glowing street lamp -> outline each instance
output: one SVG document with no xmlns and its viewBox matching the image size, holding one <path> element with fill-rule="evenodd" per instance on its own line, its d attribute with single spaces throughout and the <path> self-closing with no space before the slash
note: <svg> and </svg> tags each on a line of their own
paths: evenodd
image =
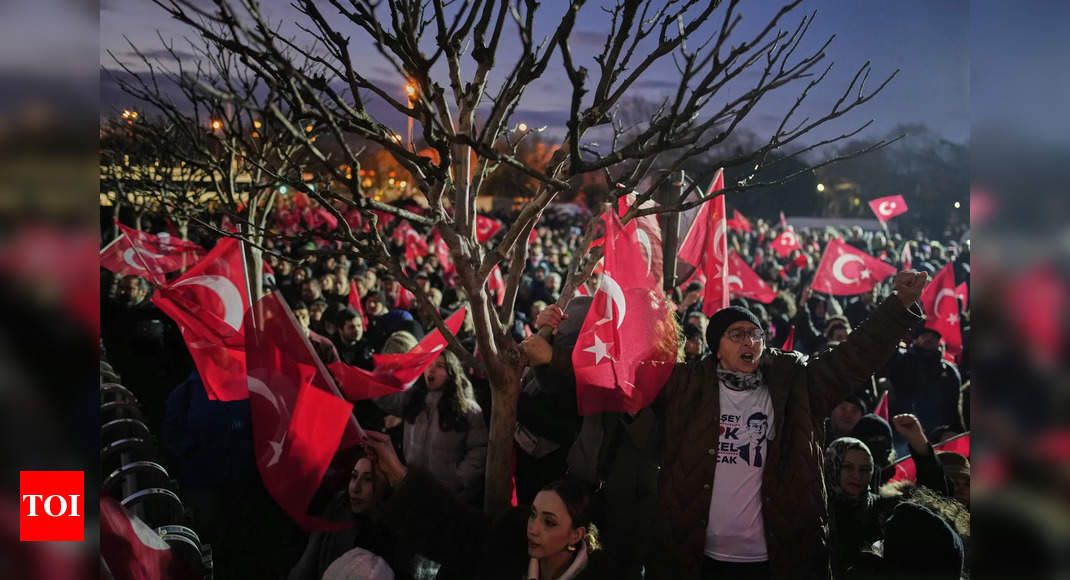
<svg viewBox="0 0 1070 580">
<path fill-rule="evenodd" d="M 213 120 L 211 123 L 211 128 L 215 131 L 217 131 L 221 130 L 222 126 L 223 126 L 221 121 L 219 120 Z"/>
<path fill-rule="evenodd" d="M 955 209 L 959 209 L 961 206 L 960 202 L 956 201 L 955 203 L 954 201 L 954 207 Z"/>
<path fill-rule="evenodd" d="M 414 101 L 417 95 L 417 88 L 415 84 L 411 82 L 406 84 L 405 89 L 408 100 L 408 105 L 411 110 L 414 106 L 413 100 Z M 408 134 L 407 147 L 412 150 L 413 117 L 410 115 L 407 122 Z"/>
<path fill-rule="evenodd" d="M 822 192 L 826 189 L 825 188 L 824 184 L 820 183 L 818 183 L 816 187 L 816 188 L 818 192 Z"/>
<path fill-rule="evenodd" d="M 517 125 L 517 130 L 521 132 L 526 132 L 528 129 L 528 125 L 522 122 Z"/>
</svg>

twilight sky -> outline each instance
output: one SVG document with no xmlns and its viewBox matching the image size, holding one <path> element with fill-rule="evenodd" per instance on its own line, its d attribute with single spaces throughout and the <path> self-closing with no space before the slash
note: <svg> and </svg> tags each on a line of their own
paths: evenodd
<svg viewBox="0 0 1070 580">
<path fill-rule="evenodd" d="M 820 115 L 838 97 L 858 67 L 869 59 L 874 67 L 867 87 L 872 87 L 897 68 L 902 70 L 882 94 L 860 109 L 813 134 L 813 140 L 845 133 L 872 118 L 875 123 L 862 135 L 876 138 L 902 123 L 922 123 L 949 140 L 965 143 L 969 136 L 971 91 L 970 76 L 971 25 L 970 3 L 965 0 L 897 0 L 814 0 L 805 2 L 780 25 L 792 29 L 805 14 L 817 9 L 817 16 L 802 47 L 814 49 L 832 34 L 838 35 L 827 51 L 827 60 L 836 63 L 821 90 L 814 90 L 802 115 Z M 184 32 L 151 3 L 140 0 L 103 0 L 100 20 L 101 66 L 114 69 L 114 64 L 104 51 L 110 49 L 125 60 L 129 58 L 123 35 L 145 51 L 161 47 L 157 29 L 166 38 L 177 38 Z M 513 120 L 562 127 L 567 116 L 569 87 L 559 58 L 555 57 L 543 78 L 530 87 Z M 601 51 L 609 21 L 595 0 L 582 9 L 571 42 L 578 63 L 596 71 L 593 55 Z M 770 132 L 793 101 L 799 87 L 788 85 L 762 102 L 745 124 L 760 134 Z M 400 99 L 404 80 L 385 65 L 364 35 L 351 31 L 365 73 L 387 85 L 397 84 Z M 636 94 L 653 101 L 665 96 L 675 85 L 677 72 L 671 60 L 666 58 L 644 75 Z M 741 2 L 743 21 L 731 40 L 738 42 L 748 39 L 782 4 L 771 0 Z M 289 34 L 303 35 L 292 23 L 299 16 L 282 0 L 265 0 L 266 14 Z M 565 0 L 545 0 L 536 19 L 536 37 L 549 34 L 566 6 Z M 511 65 L 520 50 L 510 40 L 508 23 L 499 54 L 499 68 Z M 119 106 L 105 98 L 102 107 Z M 470 59 L 465 70 L 470 75 L 473 68 Z M 711 19 L 720 23 L 721 11 Z M 727 95 L 738 94 L 739 85 Z M 444 75 L 437 76 L 445 87 Z"/>
</svg>

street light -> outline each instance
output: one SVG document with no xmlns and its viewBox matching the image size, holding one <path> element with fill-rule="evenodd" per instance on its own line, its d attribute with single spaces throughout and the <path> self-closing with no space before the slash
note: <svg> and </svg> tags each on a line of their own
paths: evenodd
<svg viewBox="0 0 1070 580">
<path fill-rule="evenodd" d="M 818 183 L 816 187 L 816 188 L 818 192 L 822 192 L 826 189 L 825 188 L 824 184 L 820 183 Z"/>
<path fill-rule="evenodd" d="M 961 206 L 960 202 L 956 201 L 955 203 L 954 201 L 954 208 L 959 209 Z"/>
<path fill-rule="evenodd" d="M 521 122 L 517 125 L 517 129 L 521 132 L 525 132 L 529 129 L 526 123 Z"/>
<path fill-rule="evenodd" d="M 221 130 L 222 126 L 222 122 L 219 120 L 213 120 L 211 123 L 211 128 L 216 131 L 217 131 Z"/>
</svg>

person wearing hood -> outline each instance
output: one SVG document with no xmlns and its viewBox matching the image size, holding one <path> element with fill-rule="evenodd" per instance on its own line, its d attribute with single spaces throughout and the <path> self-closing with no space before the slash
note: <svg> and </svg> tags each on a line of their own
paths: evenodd
<svg viewBox="0 0 1070 580">
<path fill-rule="evenodd" d="M 646 578 L 828 578 L 830 574 L 822 461 L 823 424 L 830 411 L 870 375 L 884 366 L 903 335 L 925 318 L 917 302 L 927 282 L 927 275 L 909 271 L 896 274 L 894 295 L 881 304 L 871 317 L 838 346 L 808 358 L 799 353 L 765 348 L 765 332 L 756 316 L 745 308 L 727 307 L 713 314 L 707 329 L 707 342 L 713 354 L 697 362 L 677 364 L 652 406 L 662 419 L 660 487 L 653 543 L 647 562 Z M 560 325 L 561 310 L 550 306 L 541 314 L 539 324 Z"/>
<path fill-rule="evenodd" d="M 893 431 L 891 425 L 881 417 L 874 414 L 865 414 L 856 424 L 850 433 L 851 437 L 863 441 L 870 451 L 875 463 L 871 486 L 873 490 L 877 489 L 894 475 L 894 469 L 892 465 L 898 456 L 893 445 Z"/>
<path fill-rule="evenodd" d="M 882 537 L 880 521 L 882 515 L 890 511 L 902 498 L 898 496 L 884 497 L 872 490 L 873 475 L 877 468 L 873 453 L 864 441 L 853 437 L 841 437 L 828 445 L 825 454 L 824 472 L 830 520 L 830 541 L 833 578 L 842 578 L 854 564 L 861 550 Z M 910 441 L 911 454 L 918 469 L 918 484 L 929 488 L 938 494 L 947 496 L 947 488 L 940 465 L 916 418 L 911 415 L 900 415 L 893 418 L 896 429 Z"/>
<path fill-rule="evenodd" d="M 908 349 L 900 349 L 889 362 L 884 373 L 891 385 L 888 401 L 890 414 L 910 413 L 916 415 L 924 426 L 947 425 L 960 432 L 964 431 L 959 402 L 962 383 L 960 375 L 956 366 L 944 359 L 940 333 L 930 328 L 922 328 L 916 333 L 913 341 Z M 905 453 L 906 441 L 896 437 L 895 445 L 898 452 Z"/>
<path fill-rule="evenodd" d="M 908 501 L 897 505 L 886 523 L 881 555 L 862 569 L 854 571 L 847 576 L 850 580 L 959 580 L 962 575 L 965 549 L 962 539 L 949 523 L 928 507 Z"/>
</svg>

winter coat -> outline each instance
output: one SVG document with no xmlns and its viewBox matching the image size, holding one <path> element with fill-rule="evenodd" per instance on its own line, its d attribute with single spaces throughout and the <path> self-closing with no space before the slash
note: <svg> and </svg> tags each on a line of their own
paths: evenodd
<svg viewBox="0 0 1070 580">
<path fill-rule="evenodd" d="M 411 468 L 390 499 L 376 514 L 397 537 L 403 537 L 414 551 L 443 565 L 437 578 L 462 578 L 468 580 L 524 580 L 530 560 L 527 551 L 526 528 L 529 506 L 510 508 L 492 521 L 477 510 L 460 502 L 423 470 Z M 583 580 L 617 579 L 610 556 L 600 550 L 588 554 L 588 564 L 576 578 Z"/>
<path fill-rule="evenodd" d="M 397 579 L 413 578 L 414 558 L 413 554 L 407 551 L 407 543 L 398 541 L 396 536 L 379 522 L 374 521 L 365 515 L 355 516 L 349 508 L 347 492 L 343 492 L 337 495 L 328 506 L 324 516 L 333 521 L 352 521 L 354 526 L 346 529 L 327 532 L 314 532 L 310 535 L 305 551 L 287 576 L 287 580 L 319 580 L 330 565 L 334 561 L 352 548 L 361 547 L 383 558 L 389 564 Z"/>
<path fill-rule="evenodd" d="M 942 425 L 947 425 L 958 431 L 963 431 L 962 420 L 959 408 L 959 399 L 962 382 L 957 368 L 935 352 L 929 353 L 913 348 L 897 351 L 887 366 L 887 375 L 892 387 L 889 397 L 889 409 L 891 414 L 910 413 L 916 415 L 926 430 Z"/>
<path fill-rule="evenodd" d="M 774 407 L 773 437 L 769 442 L 761 489 L 764 529 L 774 578 L 828 578 L 828 521 L 823 473 L 823 422 L 832 408 L 891 357 L 901 336 L 925 318 L 916 304 L 908 310 L 895 296 L 884 301 L 869 320 L 836 347 L 807 359 L 798 353 L 769 348 L 760 360 L 760 367 Z M 663 415 L 664 432 L 658 517 L 646 577 L 651 579 L 698 578 L 702 567 L 708 515 L 717 459 L 719 412 L 719 386 L 716 357 L 710 356 L 700 362 L 677 365 L 655 404 Z"/>
<path fill-rule="evenodd" d="M 427 395 L 424 408 L 413 422 L 405 421 L 403 427 L 403 447 L 406 466 L 423 468 L 430 472 L 440 484 L 463 500 L 473 502 L 477 500 L 482 489 L 487 451 L 488 429 L 479 406 L 475 403 L 466 415 L 467 429 L 463 431 L 443 430 L 439 423 L 438 402 L 442 392 L 429 391 Z M 410 390 L 376 399 L 376 404 L 386 413 L 400 417 L 414 391 Z"/>
</svg>

